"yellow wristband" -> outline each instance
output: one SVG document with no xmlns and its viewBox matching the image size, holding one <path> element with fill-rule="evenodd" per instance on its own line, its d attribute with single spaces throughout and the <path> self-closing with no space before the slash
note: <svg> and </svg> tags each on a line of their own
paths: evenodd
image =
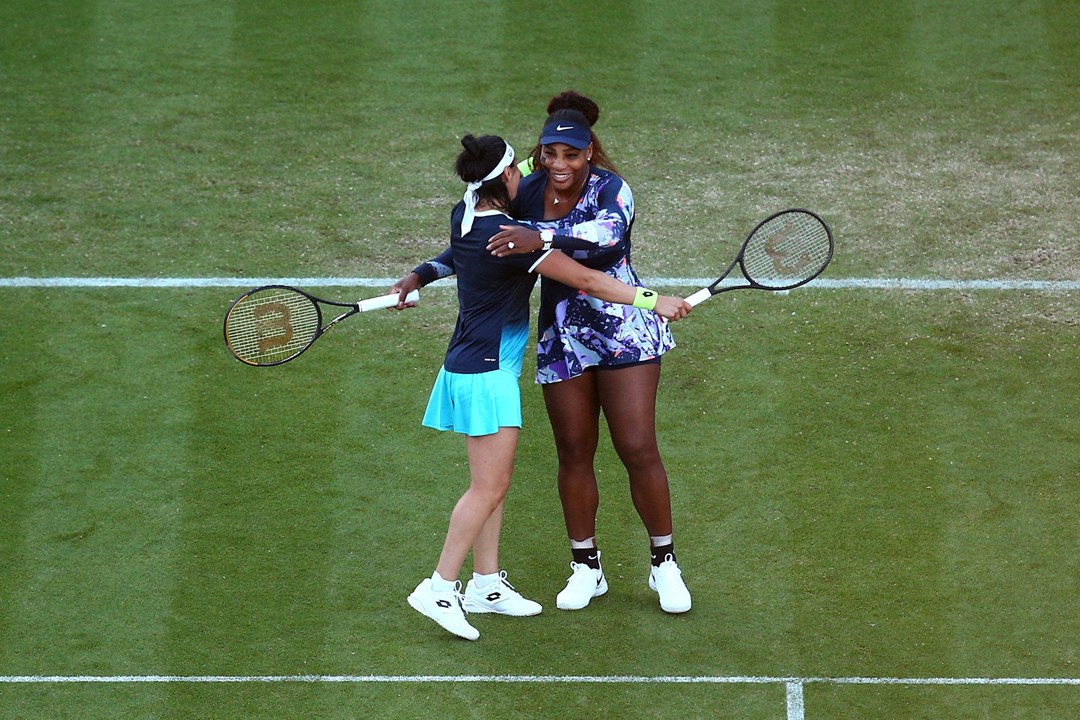
<svg viewBox="0 0 1080 720">
<path fill-rule="evenodd" d="M 638 286 L 636 291 L 636 295 L 632 304 L 636 308 L 647 310 L 653 310 L 658 300 L 658 296 L 656 292 Z"/>
<path fill-rule="evenodd" d="M 536 169 L 533 163 L 533 159 L 531 156 L 518 163 L 517 167 L 523 176 L 526 176 L 532 173 Z"/>
</svg>

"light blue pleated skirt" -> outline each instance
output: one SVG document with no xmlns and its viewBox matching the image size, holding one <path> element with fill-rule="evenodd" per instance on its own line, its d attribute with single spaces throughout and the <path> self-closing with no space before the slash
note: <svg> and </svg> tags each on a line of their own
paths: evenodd
<svg viewBox="0 0 1080 720">
<path fill-rule="evenodd" d="M 480 436 L 494 434 L 502 427 L 522 427 L 522 418 L 519 379 L 514 373 L 504 370 L 495 370 L 481 373 L 469 374 L 449 372 L 443 367 L 440 371 L 430 396 L 423 420 L 424 426 L 444 431 L 452 431 L 471 436 Z"/>
</svg>

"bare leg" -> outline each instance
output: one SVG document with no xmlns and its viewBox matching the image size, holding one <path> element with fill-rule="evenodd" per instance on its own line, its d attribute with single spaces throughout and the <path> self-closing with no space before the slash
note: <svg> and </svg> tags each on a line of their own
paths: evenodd
<svg viewBox="0 0 1080 720">
<path fill-rule="evenodd" d="M 499 555 L 499 543 L 504 510 L 504 502 L 500 502 L 491 514 L 473 545 L 473 569 L 475 573 L 486 575 L 500 572 Z"/>
<path fill-rule="evenodd" d="M 594 459 L 598 442 L 600 405 L 596 389 L 596 372 L 588 372 L 571 380 L 543 385 L 543 393 L 554 436 L 558 458 L 558 486 L 568 537 L 573 540 L 583 540 L 596 535 L 596 516 L 599 505 L 599 494 L 594 469 Z"/>
<path fill-rule="evenodd" d="M 501 526 L 502 504 L 510 483 L 519 433 L 517 428 L 503 427 L 496 434 L 465 439 L 469 459 L 471 480 L 469 489 L 462 495 L 452 512 L 448 531 L 436 570 L 446 580 L 455 580 L 470 549 L 479 544 L 478 551 L 483 563 L 498 562 L 498 537 Z"/>
<path fill-rule="evenodd" d="M 655 425 L 656 398 L 660 375 L 660 364 L 647 364 L 596 373 L 599 399 L 608 423 L 613 445 L 628 473 L 632 500 L 650 536 L 664 536 L 672 534 L 671 502 L 668 479 L 657 444 Z"/>
</svg>

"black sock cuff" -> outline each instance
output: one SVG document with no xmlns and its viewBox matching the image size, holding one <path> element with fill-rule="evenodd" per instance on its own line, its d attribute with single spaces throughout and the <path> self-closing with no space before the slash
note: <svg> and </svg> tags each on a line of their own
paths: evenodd
<svg viewBox="0 0 1080 720">
<path fill-rule="evenodd" d="M 652 566 L 658 566 L 666 560 L 668 555 L 671 555 L 671 559 L 675 561 L 675 553 L 673 543 L 665 545 L 653 547 L 651 548 Z"/>
<path fill-rule="evenodd" d="M 572 549 L 573 561 L 578 564 L 584 565 L 596 569 L 600 569 L 599 553 L 598 548 L 582 548 Z"/>
</svg>

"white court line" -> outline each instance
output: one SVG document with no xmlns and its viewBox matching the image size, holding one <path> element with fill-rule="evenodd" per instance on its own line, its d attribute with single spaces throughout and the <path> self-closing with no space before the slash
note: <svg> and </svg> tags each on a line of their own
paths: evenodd
<svg viewBox="0 0 1080 720">
<path fill-rule="evenodd" d="M 420 684 L 467 683 L 679 684 L 785 684 L 786 720 L 805 720 L 804 687 L 808 684 L 856 685 L 961 686 L 1080 686 L 1080 678 L 937 678 L 809 677 L 804 678 L 761 676 L 594 676 L 474 675 L 295 675 L 233 676 L 136 675 L 115 676 L 0 676 L 0 684 L 224 684 L 256 683 L 277 684 L 291 683 L 310 684 L 384 684 L 399 683 Z"/>
<path fill-rule="evenodd" d="M 387 289 L 399 278 L 353 277 L 246 277 L 237 278 L 215 277 L 71 277 L 12 277 L 0 278 L 0 287 L 21 288 L 73 287 L 78 288 L 103 288 L 124 287 L 147 288 L 184 288 L 217 287 L 249 288 L 270 284 L 282 284 L 303 287 L 365 287 Z M 1067 292 L 1080 291 L 1080 280 L 985 279 L 981 280 L 958 280 L 923 278 L 819 278 L 806 285 L 804 289 L 875 289 L 929 291 L 940 290 L 1025 290 L 1049 292 Z M 647 277 L 642 279 L 647 286 L 704 288 L 716 278 L 670 277 Z M 451 278 L 434 282 L 431 287 L 451 288 L 456 285 Z"/>
<path fill-rule="evenodd" d="M 308 675 L 26 675 L 0 676 L 0 684 L 45 684 L 82 683 L 86 684 L 125 683 L 199 683 L 222 684 L 245 683 L 309 683 L 380 684 L 407 683 L 430 684 L 452 683 L 571 684 L 785 684 L 790 699 L 792 692 L 801 696 L 801 690 L 791 687 L 811 684 L 832 685 L 987 686 L 1080 686 L 1080 678 L 1026 677 L 914 677 L 796 677 L 774 676 L 642 676 L 624 675 L 602 676 L 550 675 Z"/>
<path fill-rule="evenodd" d="M 788 682 L 786 686 L 787 720 L 805 720 L 804 699 L 802 682 Z"/>
</svg>

